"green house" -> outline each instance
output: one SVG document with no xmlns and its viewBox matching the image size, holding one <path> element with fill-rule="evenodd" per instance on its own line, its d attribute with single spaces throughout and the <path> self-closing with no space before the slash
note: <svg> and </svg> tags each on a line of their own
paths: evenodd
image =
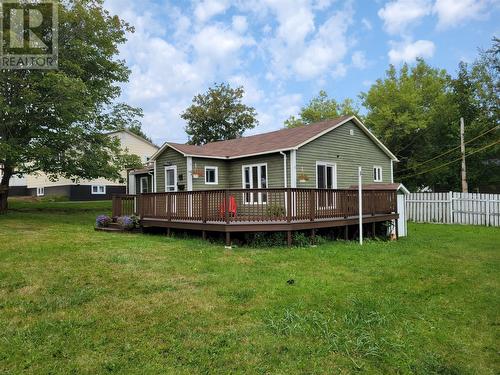
<svg viewBox="0 0 500 375">
<path fill-rule="evenodd" d="M 135 172 L 136 193 L 161 192 L 193 191 L 219 189 L 310 188 L 344 189 L 358 183 L 358 167 L 362 166 L 363 176 L 363 184 L 381 184 L 393 182 L 393 163 L 398 160 L 355 116 L 345 116 L 333 120 L 329 120 L 301 127 L 281 130 L 230 140 L 210 143 L 200 146 L 167 142 L 151 157 L 151 169 Z"/>
</svg>

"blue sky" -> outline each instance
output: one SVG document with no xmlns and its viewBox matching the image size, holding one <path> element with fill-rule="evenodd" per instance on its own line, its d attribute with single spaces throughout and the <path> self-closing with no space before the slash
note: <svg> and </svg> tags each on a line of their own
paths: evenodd
<svg viewBox="0 0 500 375">
<path fill-rule="evenodd" d="M 419 56 L 424 57 L 431 65 L 444 68 L 454 74 L 459 60 L 472 61 L 477 55 L 477 48 L 489 48 L 493 36 L 499 36 L 500 0 L 236 0 L 205 0 L 183 1 L 155 0 L 106 0 L 106 7 L 135 27 L 135 33 L 128 35 L 128 41 L 121 49 L 121 54 L 132 71 L 130 82 L 123 86 L 122 100 L 144 109 L 143 129 L 159 144 L 167 140 L 179 142 L 186 141 L 181 113 L 190 103 L 195 94 L 206 91 L 214 82 L 228 82 L 233 85 L 243 85 L 246 91 L 245 102 L 257 109 L 260 125 L 250 133 L 257 133 L 280 128 L 286 118 L 295 114 L 322 88 L 339 101 L 347 97 L 356 99 L 359 93 L 367 90 L 372 82 L 383 76 L 390 62 L 398 66 L 406 61 L 411 63 Z"/>
</svg>

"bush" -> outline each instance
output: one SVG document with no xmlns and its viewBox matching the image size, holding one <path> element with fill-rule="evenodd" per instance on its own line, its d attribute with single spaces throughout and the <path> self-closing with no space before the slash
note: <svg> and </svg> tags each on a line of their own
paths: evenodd
<svg viewBox="0 0 500 375">
<path fill-rule="evenodd" d="M 285 216 L 285 210 L 281 205 L 277 204 L 273 204 L 269 206 L 266 211 L 266 215 L 269 217 L 276 218 L 280 218 Z"/>
<path fill-rule="evenodd" d="M 310 237 L 309 237 L 303 232 L 294 232 L 293 237 L 293 246 L 300 247 L 309 247 L 311 243 Z"/>
<path fill-rule="evenodd" d="M 118 217 L 117 222 L 123 230 L 130 230 L 134 229 L 135 225 L 135 223 L 133 217 L 127 216 L 121 216 L 123 217 Z"/>
<path fill-rule="evenodd" d="M 108 227 L 112 220 L 109 216 L 105 215 L 99 215 L 96 219 L 96 226 L 100 228 L 107 227 Z"/>
<path fill-rule="evenodd" d="M 253 233 L 246 234 L 245 239 L 248 245 L 252 247 L 278 247 L 286 245 L 285 236 L 283 232 L 259 232 Z"/>
</svg>

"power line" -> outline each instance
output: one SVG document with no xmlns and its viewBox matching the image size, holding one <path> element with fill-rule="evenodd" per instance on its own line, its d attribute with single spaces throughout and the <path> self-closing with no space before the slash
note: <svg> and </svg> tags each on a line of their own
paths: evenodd
<svg viewBox="0 0 500 375">
<path fill-rule="evenodd" d="M 451 164 L 458 161 L 462 160 L 461 156 L 460 158 L 451 161 L 446 163 L 430 169 L 423 172 L 421 172 L 411 175 L 400 177 L 402 179 L 413 177 L 427 173 L 441 168 Z M 500 139 L 490 144 L 472 152 L 466 155 L 466 157 L 468 157 L 483 150 L 493 146 L 499 143 L 500 143 Z"/>
<path fill-rule="evenodd" d="M 398 171 L 398 174 L 399 173 L 414 169 L 430 162 L 436 159 L 446 155 L 460 148 L 460 145 L 449 150 L 430 159 L 418 164 L 411 168 L 407 168 L 403 170 Z M 499 128 L 499 126 L 496 126 L 492 128 L 464 143 L 466 145 L 483 136 Z"/>
</svg>

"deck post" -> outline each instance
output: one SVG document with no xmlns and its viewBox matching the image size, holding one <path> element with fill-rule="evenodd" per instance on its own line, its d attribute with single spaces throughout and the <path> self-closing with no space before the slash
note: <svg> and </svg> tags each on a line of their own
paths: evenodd
<svg viewBox="0 0 500 375">
<path fill-rule="evenodd" d="M 292 231 L 287 231 L 287 243 L 288 247 L 291 247 L 292 245 Z"/>
<path fill-rule="evenodd" d="M 372 222 L 372 236 L 375 240 L 376 236 L 376 222 Z"/>
<path fill-rule="evenodd" d="M 315 233 L 315 229 L 313 229 L 315 228 L 311 229 L 311 245 L 314 246 L 315 246 L 316 238 Z"/>
<path fill-rule="evenodd" d="M 309 195 L 309 205 L 310 221 L 314 221 L 315 219 L 315 204 L 316 190 L 312 189 L 311 189 L 308 191 Z"/>
<path fill-rule="evenodd" d="M 291 192 L 291 188 L 287 188 L 286 192 L 287 202 L 286 200 L 287 214 L 287 222 L 289 223 L 291 222 L 292 212 Z"/>
<path fill-rule="evenodd" d="M 344 233 L 344 237 L 346 241 L 349 239 L 348 232 L 348 230 L 349 226 L 347 224 L 345 227 Z"/>
<path fill-rule="evenodd" d="M 167 236 L 170 237 L 171 235 L 171 228 L 169 227 L 167 227 Z"/>
<path fill-rule="evenodd" d="M 224 208 L 225 212 L 224 212 L 226 224 L 229 224 L 230 220 L 229 213 L 229 193 L 227 189 L 225 189 L 224 192 L 224 203 L 225 201 Z M 228 246 L 230 246 L 229 244 Z"/>
<path fill-rule="evenodd" d="M 207 235 L 206 237 L 206 232 L 204 229 L 202 232 L 202 239 L 205 240 L 206 240 L 206 239 Z"/>
<path fill-rule="evenodd" d="M 207 193 L 208 192 L 204 191 L 202 193 L 202 222 L 205 223 L 207 222 L 208 210 L 208 204 Z"/>
<path fill-rule="evenodd" d="M 171 221 L 171 193 L 167 193 L 167 217 L 168 221 Z"/>
<path fill-rule="evenodd" d="M 228 248 L 231 248 L 231 237 L 230 232 L 225 231 L 227 232 L 225 233 L 226 241 L 226 246 L 224 247 Z"/>
</svg>

